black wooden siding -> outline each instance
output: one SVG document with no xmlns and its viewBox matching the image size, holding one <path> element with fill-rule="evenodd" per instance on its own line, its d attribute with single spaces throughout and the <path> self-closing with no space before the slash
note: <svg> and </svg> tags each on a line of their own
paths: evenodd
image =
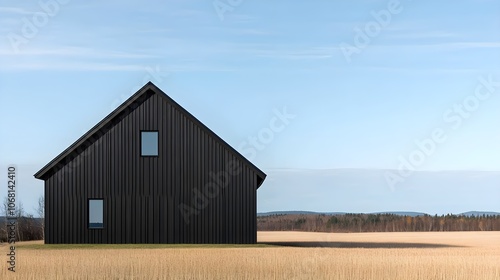
<svg viewBox="0 0 500 280">
<path fill-rule="evenodd" d="M 121 114 L 87 141 L 80 153 L 66 160 L 65 164 L 56 168 L 45 177 L 45 244 L 57 243 L 256 243 L 256 190 L 264 176 L 244 162 L 243 158 L 225 145 L 204 127 L 180 108 L 159 94 L 150 91 L 144 99 L 135 104 L 136 108 Z M 241 172 L 233 176 L 229 175 L 229 184 L 216 195 L 207 199 L 208 204 L 190 216 L 189 223 L 185 222 L 180 207 L 183 203 L 191 208 L 195 189 L 203 192 L 206 185 L 215 181 L 209 175 L 211 171 L 216 173 L 226 170 L 231 161 L 238 162 Z M 140 157 L 140 134 L 142 130 L 159 130 L 159 157 Z M 88 200 L 92 198 L 102 198 L 104 202 L 104 229 L 88 229 Z"/>
</svg>

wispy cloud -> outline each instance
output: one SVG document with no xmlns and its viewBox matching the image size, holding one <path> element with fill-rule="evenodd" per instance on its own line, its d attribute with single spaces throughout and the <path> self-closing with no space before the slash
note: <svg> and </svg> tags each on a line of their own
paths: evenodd
<svg viewBox="0 0 500 280">
<path fill-rule="evenodd" d="M 445 31 L 439 31 L 417 32 L 413 32 L 406 30 L 401 30 L 401 32 L 398 32 L 388 33 L 387 37 L 391 38 L 400 39 L 413 39 L 417 40 L 428 39 L 434 39 L 438 38 L 450 40 L 448 39 L 452 38 L 459 38 L 463 36 L 461 34 Z"/>
<path fill-rule="evenodd" d="M 279 47 L 273 46 L 262 45 L 255 47 L 240 51 L 252 53 L 258 57 L 263 57 L 281 59 L 325 59 L 332 58 L 334 54 L 340 51 L 340 48 L 336 46 L 310 47 L 304 47 L 296 46 L 292 48 L 290 47 Z M 406 52 L 410 50 L 415 51 L 445 51 L 467 49 L 493 49 L 500 48 L 500 42 L 447 42 L 443 43 L 430 43 L 408 44 L 379 44 L 372 47 L 373 49 L 391 51 L 401 50 Z"/>
<path fill-rule="evenodd" d="M 299 60 L 308 59 L 328 59 L 332 57 L 332 55 L 327 53 L 320 53 L 305 51 L 287 51 L 281 52 L 283 51 L 280 51 L 276 52 L 263 52 L 255 56 L 260 57 L 279 59 Z"/>
<path fill-rule="evenodd" d="M 234 29 L 230 31 L 233 32 L 231 33 L 242 35 L 269 35 L 270 33 L 269 31 L 265 31 L 260 29 Z"/>
<path fill-rule="evenodd" d="M 434 47 L 453 48 L 500 48 L 500 42 L 452 42 L 448 43 L 444 43 L 432 45 L 428 45 L 431 47 L 436 46 Z"/>
<path fill-rule="evenodd" d="M 51 61 L 47 62 L 41 61 L 39 62 L 22 62 L 7 66 L 1 65 L 0 67 L 0 71 L 27 71 L 46 70 L 50 70 L 81 71 L 144 71 L 145 67 L 142 65 L 116 64 L 108 63 L 82 62 L 78 61 L 72 62 L 57 62 Z"/>
<path fill-rule="evenodd" d="M 28 49 L 19 54 L 18 54 L 13 50 L 9 48 L 4 49 L 0 49 L 0 56 L 10 56 L 14 55 L 23 56 L 39 56 L 44 57 L 48 56 L 59 57 L 63 57 L 72 56 L 76 57 L 99 58 L 125 58 L 136 59 L 151 58 L 155 58 L 156 56 L 150 54 L 146 54 L 138 52 L 125 52 L 115 51 L 101 50 L 89 48 L 79 47 L 65 47 L 53 48 L 47 46 L 46 48 Z"/>
<path fill-rule="evenodd" d="M 472 42 L 463 42 L 458 41 L 454 42 L 430 43 L 426 43 L 388 44 L 377 44 L 370 47 L 371 49 L 391 51 L 400 50 L 407 51 L 411 49 L 413 51 L 449 51 L 453 50 L 474 49 L 493 49 L 500 48 L 500 42 L 484 42 L 480 41 Z"/>
<path fill-rule="evenodd" d="M 179 9 L 179 10 L 172 12 L 171 11 L 171 15 L 181 17 L 206 17 L 209 15 L 211 15 L 211 12 L 198 10 L 194 9 Z"/>
<path fill-rule="evenodd" d="M 465 68 L 451 67 L 447 68 L 443 67 L 437 68 L 439 67 L 404 67 L 396 66 L 392 67 L 388 66 L 374 66 L 370 67 L 357 67 L 350 70 L 354 71 L 365 70 L 376 72 L 382 72 L 380 71 L 389 72 L 408 72 L 413 73 L 417 72 L 434 73 L 446 74 L 447 73 L 463 73 L 467 74 L 472 73 L 480 73 L 485 71 L 487 69 L 481 68 Z M 348 71 L 348 69 L 343 69 L 344 71 Z"/>
<path fill-rule="evenodd" d="M 15 7 L 0 7 L 0 14 L 13 14 L 24 15 L 31 14 L 34 13 L 27 10 L 21 8 Z"/>
<path fill-rule="evenodd" d="M 239 23 L 249 23 L 257 21 L 258 19 L 257 17 L 248 15 L 235 13 L 232 13 L 227 15 L 227 20 L 228 22 Z"/>
<path fill-rule="evenodd" d="M 154 60 L 158 58 L 154 55 L 140 52 L 115 51 L 111 50 L 90 48 L 72 46 L 58 47 L 45 46 L 41 47 L 27 49 L 21 53 L 17 53 L 8 47 L 0 48 L 0 58 L 2 62 L 0 65 L 0 71 L 62 70 L 67 70 L 72 71 L 76 70 L 87 71 L 137 71 L 144 70 L 144 64 L 149 60 Z"/>
<path fill-rule="evenodd" d="M 25 62 L 9 65 L 0 65 L 0 72 L 27 71 L 39 71 L 43 70 L 62 71 L 80 71 L 109 72 L 107 71 L 116 72 L 124 72 L 145 71 L 149 65 L 137 64 L 127 64 L 113 63 L 85 62 L 79 61 L 65 62 L 43 61 L 37 62 Z M 223 66 L 213 66 L 204 64 L 190 63 L 184 63 L 182 64 L 168 64 L 161 67 L 162 69 L 166 69 L 170 72 L 230 72 L 235 71 L 235 69 Z"/>
</svg>

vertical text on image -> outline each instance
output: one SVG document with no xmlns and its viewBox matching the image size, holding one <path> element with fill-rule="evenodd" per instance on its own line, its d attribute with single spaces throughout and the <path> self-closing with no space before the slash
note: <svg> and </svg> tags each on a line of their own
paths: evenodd
<svg viewBox="0 0 500 280">
<path fill-rule="evenodd" d="M 16 250 L 15 246 L 16 236 L 16 228 L 17 224 L 16 209 L 16 166 L 9 166 L 7 172 L 7 190 L 8 188 L 7 201 L 6 215 L 7 223 L 7 236 L 9 247 L 9 253 L 7 254 L 8 260 L 7 259 L 8 266 L 8 270 L 15 273 L 16 261 Z"/>
</svg>

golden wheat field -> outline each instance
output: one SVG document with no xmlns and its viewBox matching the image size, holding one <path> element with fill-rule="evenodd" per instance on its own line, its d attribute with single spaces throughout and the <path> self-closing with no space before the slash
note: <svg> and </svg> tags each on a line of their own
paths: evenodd
<svg viewBox="0 0 500 280">
<path fill-rule="evenodd" d="M 141 246 L 93 246 L 78 248 L 73 246 L 61 247 L 42 245 L 42 242 L 29 242 L 18 244 L 16 273 L 7 271 L 7 246 L 2 243 L 2 268 L 0 279 L 403 279 L 500 279 L 500 232 L 377 233 L 316 233 L 294 232 L 258 232 L 258 239 L 260 244 L 256 246 L 170 246 L 141 248 Z"/>
</svg>

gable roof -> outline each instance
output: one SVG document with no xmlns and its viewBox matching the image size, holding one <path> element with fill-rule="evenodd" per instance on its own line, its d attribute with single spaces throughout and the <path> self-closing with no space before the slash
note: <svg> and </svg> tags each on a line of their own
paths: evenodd
<svg viewBox="0 0 500 280">
<path fill-rule="evenodd" d="M 150 97 L 157 94 L 171 104 L 177 109 L 182 112 L 185 116 L 218 141 L 227 149 L 232 152 L 259 175 L 258 188 L 262 183 L 267 175 L 257 167 L 226 142 L 195 117 L 167 95 L 160 89 L 151 82 L 149 82 L 145 85 L 118 107 L 61 153 L 47 164 L 34 175 L 35 178 L 45 180 L 49 175 L 58 170 L 69 162 L 93 143 L 112 127 Z"/>
</svg>

